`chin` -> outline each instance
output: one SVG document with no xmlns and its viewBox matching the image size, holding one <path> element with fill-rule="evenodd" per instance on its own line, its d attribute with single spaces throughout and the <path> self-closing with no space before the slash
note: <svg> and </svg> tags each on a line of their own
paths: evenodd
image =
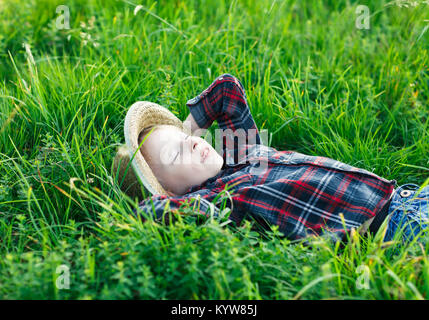
<svg viewBox="0 0 429 320">
<path fill-rule="evenodd" d="M 208 161 L 204 164 L 208 167 L 206 168 L 210 168 L 215 171 L 219 171 L 222 166 L 223 162 L 223 158 L 218 154 L 216 152 L 216 155 L 207 160 Z"/>
</svg>

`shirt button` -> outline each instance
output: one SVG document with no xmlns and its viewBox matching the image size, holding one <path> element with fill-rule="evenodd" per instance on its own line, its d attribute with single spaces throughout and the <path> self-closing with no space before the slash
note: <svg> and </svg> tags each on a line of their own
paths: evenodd
<svg viewBox="0 0 429 320">
<path fill-rule="evenodd" d="M 194 104 L 198 101 L 198 97 L 195 97 L 193 98 L 189 100 L 188 100 L 187 104 Z"/>
<path fill-rule="evenodd" d="M 402 190 L 400 193 L 401 197 L 405 198 L 410 196 L 411 195 L 411 191 L 409 190 Z"/>
</svg>

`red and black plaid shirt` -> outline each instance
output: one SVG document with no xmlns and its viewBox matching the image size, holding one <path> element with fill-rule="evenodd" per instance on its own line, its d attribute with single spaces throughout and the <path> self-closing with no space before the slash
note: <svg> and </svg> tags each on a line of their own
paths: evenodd
<svg viewBox="0 0 429 320">
<path fill-rule="evenodd" d="M 220 213 L 220 198 L 224 199 L 228 198 L 224 189 L 227 184 L 232 201 L 227 202 L 231 212 L 229 218 L 239 225 L 243 219 L 250 216 L 264 224 L 278 225 L 281 232 L 290 239 L 298 239 L 313 235 L 320 235 L 326 231 L 328 235 L 342 239 L 346 229 L 357 228 L 376 215 L 391 196 L 396 180 L 387 180 L 371 172 L 325 157 L 307 155 L 292 151 L 280 151 L 262 144 L 258 131 L 248 105 L 244 88 L 237 78 L 229 74 L 223 74 L 199 95 L 187 102 L 190 111 L 200 128 L 208 128 L 216 119 L 221 129 L 230 129 L 234 132 L 240 128 L 250 133 L 248 137 L 252 144 L 240 144 L 230 135 L 223 137 L 223 150 L 224 166 L 218 174 L 199 185 L 193 186 L 182 196 L 171 197 L 163 195 L 155 195 L 140 202 L 139 206 L 133 213 L 145 212 L 154 215 L 158 219 L 169 210 L 176 210 L 186 203 L 199 212 L 206 215 Z M 226 148 L 226 139 L 234 139 L 233 150 Z M 267 170 L 259 170 L 262 162 Z"/>
</svg>

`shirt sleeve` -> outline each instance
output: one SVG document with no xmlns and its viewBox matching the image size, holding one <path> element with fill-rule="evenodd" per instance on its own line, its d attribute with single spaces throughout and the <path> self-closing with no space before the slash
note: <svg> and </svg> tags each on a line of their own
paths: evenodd
<svg viewBox="0 0 429 320">
<path fill-rule="evenodd" d="M 261 139 L 255 122 L 253 118 L 248 104 L 244 87 L 238 79 L 230 74 L 227 73 L 220 76 L 213 81 L 211 85 L 200 94 L 189 100 L 186 104 L 199 127 L 205 129 L 209 127 L 216 119 L 220 128 L 225 130 L 230 129 L 234 134 L 238 129 L 242 129 L 247 141 L 244 143 L 251 144 L 261 144 Z"/>
<path fill-rule="evenodd" d="M 217 217 L 219 216 L 219 208 L 217 208 L 211 200 L 217 193 L 213 190 L 205 190 L 207 189 L 196 192 L 187 194 L 182 196 L 170 197 L 166 195 L 155 195 L 141 201 L 136 209 L 132 210 L 134 214 L 139 216 L 145 222 L 147 217 L 152 216 L 156 220 L 161 222 L 164 218 L 167 223 L 173 221 L 174 219 L 170 212 L 181 214 L 181 209 L 190 208 L 194 212 L 210 217 L 210 216 Z"/>
</svg>

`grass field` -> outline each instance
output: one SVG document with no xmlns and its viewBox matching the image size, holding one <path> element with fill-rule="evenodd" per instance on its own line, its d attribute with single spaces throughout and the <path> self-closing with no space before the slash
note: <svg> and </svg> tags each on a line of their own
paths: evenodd
<svg viewBox="0 0 429 320">
<path fill-rule="evenodd" d="M 204 89 L 220 74 L 229 73 L 239 78 L 245 87 L 251 111 L 260 130 L 269 130 L 271 147 L 333 158 L 397 181 L 399 185 L 409 182 L 424 185 L 429 183 L 429 52 L 429 5 L 419 0 L 414 6 L 408 1 L 271 1 L 152 1 L 34 0 L 22 1 L 0 0 L 0 297 L 4 299 L 317 299 L 429 299 L 429 248 L 416 242 L 395 252 L 393 243 L 382 244 L 381 235 L 366 238 L 356 235 L 343 248 L 320 239 L 310 239 L 311 246 L 281 238 L 276 228 L 266 233 L 259 233 L 250 221 L 241 229 L 217 220 L 200 221 L 190 212 L 172 226 L 149 221 L 144 223 L 130 215 L 138 200 L 127 198 L 120 190 L 111 169 L 117 147 L 123 143 L 123 121 L 128 107 L 137 100 L 148 100 L 166 106 L 183 121 L 189 113 L 185 103 Z M 369 30 L 356 28 L 356 7 L 368 5 L 371 14 Z M 58 29 L 58 5 L 66 5 L 70 13 L 70 29 Z"/>
</svg>

